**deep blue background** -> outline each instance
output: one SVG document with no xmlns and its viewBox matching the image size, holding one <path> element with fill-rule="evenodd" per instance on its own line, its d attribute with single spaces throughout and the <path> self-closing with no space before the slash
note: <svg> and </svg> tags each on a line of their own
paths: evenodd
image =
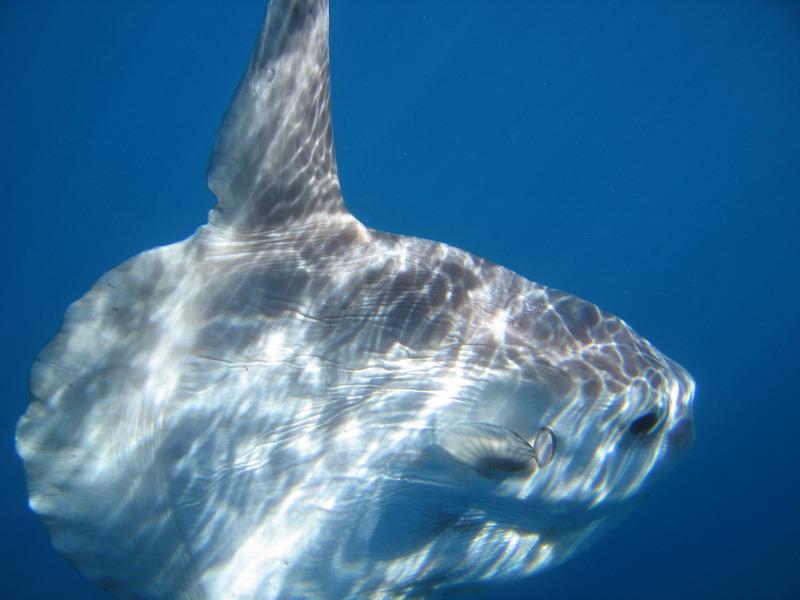
<svg viewBox="0 0 800 600">
<path fill-rule="evenodd" d="M 667 2 L 341 1 L 332 6 L 332 56 L 335 133 L 343 190 L 352 212 L 371 227 L 445 241 L 501 263 L 536 281 L 576 293 L 621 316 L 697 378 L 697 442 L 692 452 L 625 523 L 590 551 L 553 571 L 495 592 L 496 596 L 551 598 L 796 598 L 800 592 L 800 493 L 798 489 L 798 287 L 800 204 L 800 4 L 787 1 Z M 184 238 L 203 222 L 214 201 L 204 182 L 213 136 L 249 55 L 262 15 L 262 1 L 137 2 L 0 0 L 0 123 L 2 368 L 0 550 L 2 599 L 105 598 L 50 548 L 44 529 L 27 508 L 22 468 L 13 450 L 13 427 L 27 405 L 27 373 L 36 354 L 57 331 L 66 306 L 85 292 L 100 274 L 144 249 Z"/>
</svg>

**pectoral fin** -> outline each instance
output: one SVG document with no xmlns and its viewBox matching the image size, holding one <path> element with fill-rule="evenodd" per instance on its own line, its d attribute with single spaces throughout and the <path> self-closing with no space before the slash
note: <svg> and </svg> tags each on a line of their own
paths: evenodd
<svg viewBox="0 0 800 600">
<path fill-rule="evenodd" d="M 439 435 L 438 444 L 455 460 L 473 468 L 482 475 L 494 478 L 503 478 L 537 469 L 537 463 L 534 448 L 514 431 L 498 425 L 477 422 L 479 423 L 462 423 L 446 430 Z"/>
</svg>

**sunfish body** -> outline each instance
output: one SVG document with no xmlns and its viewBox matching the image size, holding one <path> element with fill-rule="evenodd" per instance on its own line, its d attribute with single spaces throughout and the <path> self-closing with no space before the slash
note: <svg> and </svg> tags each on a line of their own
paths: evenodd
<svg viewBox="0 0 800 600">
<path fill-rule="evenodd" d="M 504 268 L 444 244 L 369 230 L 345 210 L 334 160 L 329 103 L 327 2 L 323 0 L 272 0 L 254 55 L 218 135 L 208 181 L 219 201 L 206 224 L 184 242 L 147 251 L 107 273 L 68 310 L 62 330 L 40 355 L 31 373 L 31 404 L 17 426 L 17 447 L 27 471 L 31 507 L 47 525 L 56 548 L 70 558 L 85 575 L 121 597 L 181 599 L 428 596 L 453 587 L 522 577 L 559 563 L 590 543 L 628 512 L 642 494 L 691 445 L 693 381 L 689 375 L 615 317 L 574 296 L 535 284 Z"/>
</svg>

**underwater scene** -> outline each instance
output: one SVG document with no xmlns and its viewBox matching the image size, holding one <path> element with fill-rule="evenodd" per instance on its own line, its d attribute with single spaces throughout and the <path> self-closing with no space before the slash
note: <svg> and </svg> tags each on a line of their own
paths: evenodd
<svg viewBox="0 0 800 600">
<path fill-rule="evenodd" d="M 800 597 L 797 366 L 800 214 L 800 5 L 789 2 L 446 1 L 368 2 L 330 0 L 330 103 L 335 159 L 329 136 L 325 1 L 277 0 L 263 34 L 265 0 L 124 3 L 87 0 L 0 1 L 0 140 L 4 195 L 3 392 L 2 599 L 431 597 L 601 599 L 787 599 Z M 147 250 L 187 240 L 116 269 L 70 311 L 64 335 L 40 356 L 64 324 L 65 311 L 112 269 Z"/>
</svg>

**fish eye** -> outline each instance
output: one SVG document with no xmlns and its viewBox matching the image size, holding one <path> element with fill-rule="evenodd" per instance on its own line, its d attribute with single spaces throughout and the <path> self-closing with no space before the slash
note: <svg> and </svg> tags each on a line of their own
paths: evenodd
<svg viewBox="0 0 800 600">
<path fill-rule="evenodd" d="M 629 427 L 630 433 L 636 435 L 643 435 L 653 431 L 659 420 L 657 413 L 650 411 L 632 421 Z"/>
</svg>

